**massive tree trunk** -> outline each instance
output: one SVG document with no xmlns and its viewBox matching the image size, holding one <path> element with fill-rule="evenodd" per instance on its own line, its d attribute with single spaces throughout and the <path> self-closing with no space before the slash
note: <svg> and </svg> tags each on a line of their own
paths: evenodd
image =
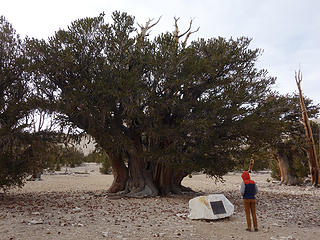
<svg viewBox="0 0 320 240">
<path fill-rule="evenodd" d="M 128 168 L 120 157 L 116 158 L 112 157 L 111 163 L 114 177 L 114 181 L 108 191 L 111 193 L 117 193 L 132 197 L 147 197 L 161 195 L 167 195 L 171 193 L 176 194 L 180 194 L 183 192 L 191 190 L 182 186 L 181 183 L 183 179 L 187 174 L 186 172 L 166 166 L 162 163 L 153 163 L 136 156 L 140 156 L 134 151 L 130 151 L 127 153 L 128 159 Z"/>
<path fill-rule="evenodd" d="M 185 172 L 176 168 L 170 167 L 163 163 L 157 163 L 149 161 L 143 154 L 143 147 L 139 138 L 135 138 L 135 145 L 129 146 L 123 151 L 123 155 L 110 155 L 112 170 L 114 176 L 114 180 L 112 185 L 108 191 L 111 193 L 118 193 L 119 195 L 123 195 L 131 197 L 147 197 L 161 195 L 167 195 L 171 193 L 176 194 L 180 194 L 183 192 L 191 190 L 182 186 L 181 182 L 188 173 Z M 124 161 L 124 156 L 128 162 L 127 167 Z"/>
<path fill-rule="evenodd" d="M 126 186 L 125 192 L 128 196 L 137 197 L 155 196 L 159 194 L 159 190 L 154 183 L 152 177 L 152 164 L 144 159 L 141 155 L 137 153 L 135 149 L 132 149 L 127 153 L 128 157 L 128 169 L 129 175 L 128 180 Z"/>
<path fill-rule="evenodd" d="M 290 164 L 289 163 L 292 157 L 292 155 L 286 153 L 281 151 L 277 151 L 276 153 L 272 153 L 272 155 L 277 162 L 279 169 L 280 173 L 281 183 L 282 183 L 286 185 L 296 185 L 298 182 L 298 178 L 292 174 L 292 172 L 290 168 Z"/>
</svg>

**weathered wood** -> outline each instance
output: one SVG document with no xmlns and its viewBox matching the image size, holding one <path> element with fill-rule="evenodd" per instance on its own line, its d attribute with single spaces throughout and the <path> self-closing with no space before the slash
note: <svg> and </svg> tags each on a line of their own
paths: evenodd
<svg viewBox="0 0 320 240">
<path fill-rule="evenodd" d="M 272 153 L 272 155 L 276 161 L 277 161 L 280 172 L 281 183 L 287 185 L 296 185 L 298 182 L 298 178 L 292 174 L 292 170 L 290 168 L 290 163 L 289 165 L 290 159 L 292 162 L 292 154 L 286 154 L 285 152 L 281 151 L 277 151 L 276 153 Z"/>
<path fill-rule="evenodd" d="M 184 33 L 180 34 L 179 33 L 178 20 L 181 18 L 178 18 L 174 17 L 175 23 L 175 29 L 173 33 L 174 38 L 177 45 L 179 44 L 179 39 L 185 35 L 186 35 L 185 39 L 182 44 L 182 47 L 185 47 L 188 39 L 189 39 L 190 35 L 198 31 L 199 31 L 200 27 L 196 28 L 198 29 L 194 31 L 191 31 L 193 20 L 190 20 L 189 26 L 187 30 Z"/>
<path fill-rule="evenodd" d="M 157 24 L 158 24 L 162 16 L 160 16 L 158 20 L 155 23 L 151 24 L 151 22 L 155 19 L 150 19 L 146 22 L 144 26 L 139 24 L 138 25 L 140 28 L 140 33 L 138 35 L 140 40 L 142 40 L 147 36 L 148 36 L 150 32 L 148 32 L 149 30 Z"/>
<path fill-rule="evenodd" d="M 308 155 L 310 172 L 312 180 L 312 184 L 316 187 L 319 183 L 319 165 L 317 157 L 315 144 L 309 119 L 307 114 L 307 110 L 305 105 L 301 86 L 302 78 L 302 74 L 300 71 L 295 73 L 295 78 L 296 82 L 299 92 L 299 97 L 302 114 L 302 121 L 304 126 L 306 139 L 309 145 L 307 152 Z"/>
<path fill-rule="evenodd" d="M 280 161 L 277 155 L 278 154 L 272 153 L 271 154 L 277 163 L 278 169 L 279 169 L 280 179 L 281 183 L 282 183 L 284 182 L 283 171 L 281 167 L 280 166 Z"/>
<path fill-rule="evenodd" d="M 254 159 L 252 159 L 254 158 L 250 159 L 249 168 L 248 167 L 248 172 L 251 173 L 253 168 L 254 163 Z"/>
</svg>

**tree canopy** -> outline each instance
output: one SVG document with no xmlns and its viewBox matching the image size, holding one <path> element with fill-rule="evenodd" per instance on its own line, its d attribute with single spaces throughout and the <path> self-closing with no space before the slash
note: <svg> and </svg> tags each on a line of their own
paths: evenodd
<svg viewBox="0 0 320 240">
<path fill-rule="evenodd" d="M 265 101 L 271 93 L 270 87 L 276 79 L 267 76 L 267 71 L 256 69 L 255 63 L 260 53 L 258 49 L 249 49 L 250 39 L 246 38 L 233 39 L 215 38 L 207 40 L 201 39 L 186 46 L 175 41 L 173 34 L 164 33 L 152 40 L 139 38 L 135 33 L 134 18 L 124 13 L 114 12 L 112 24 L 104 23 L 104 16 L 81 19 L 72 23 L 67 30 L 60 30 L 47 41 L 30 41 L 28 46 L 34 54 L 39 75 L 38 84 L 49 107 L 63 114 L 65 119 L 94 137 L 112 158 L 117 158 L 119 162 L 126 158 L 129 164 L 129 177 L 135 178 L 132 172 L 135 165 L 141 165 L 141 171 L 152 163 L 153 171 L 163 164 L 167 167 L 181 170 L 185 174 L 194 171 L 204 171 L 211 175 L 220 177 L 233 167 L 233 160 L 250 138 L 250 134 L 257 134 L 252 128 L 253 116 L 265 105 Z M 162 183 L 156 183 L 158 188 Z"/>
<path fill-rule="evenodd" d="M 19 37 L 11 26 L 4 17 L 0 17 L 0 188 L 5 188 L 14 185 L 21 185 L 24 178 L 30 167 L 30 154 L 24 146 L 30 141 L 29 135 L 23 131 L 26 126 L 22 120 L 30 113 L 33 107 L 30 101 L 29 76 L 26 70 L 27 61 L 25 55 L 24 43 Z"/>
</svg>

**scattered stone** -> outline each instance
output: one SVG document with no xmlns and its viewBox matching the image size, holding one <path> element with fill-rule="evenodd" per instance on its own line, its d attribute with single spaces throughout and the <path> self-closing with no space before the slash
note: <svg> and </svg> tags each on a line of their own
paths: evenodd
<svg viewBox="0 0 320 240">
<path fill-rule="evenodd" d="M 177 213 L 176 216 L 184 219 L 186 218 L 188 214 L 186 213 Z"/>
<path fill-rule="evenodd" d="M 80 212 L 81 210 L 82 209 L 78 207 L 75 207 L 75 208 L 71 210 L 75 212 Z"/>
<path fill-rule="evenodd" d="M 163 238 L 165 234 L 163 233 L 155 233 L 154 232 L 153 237 L 158 237 Z"/>
<path fill-rule="evenodd" d="M 282 226 L 277 223 L 273 223 L 272 226 L 275 226 L 280 227 Z"/>
<path fill-rule="evenodd" d="M 231 216 L 234 212 L 234 205 L 222 194 L 213 194 L 206 196 L 202 196 L 194 198 L 189 201 L 189 213 L 188 217 L 191 219 L 199 219 L 212 220 L 224 218 Z"/>
<path fill-rule="evenodd" d="M 288 237 L 284 236 L 282 236 L 278 238 L 279 237 L 273 237 L 273 236 L 269 239 L 272 240 L 292 240 L 296 239 L 292 237 L 294 236 L 289 235 Z"/>
<path fill-rule="evenodd" d="M 42 224 L 45 222 L 41 219 L 39 220 L 35 220 L 29 221 L 29 223 L 27 224 L 32 225 Z"/>
</svg>

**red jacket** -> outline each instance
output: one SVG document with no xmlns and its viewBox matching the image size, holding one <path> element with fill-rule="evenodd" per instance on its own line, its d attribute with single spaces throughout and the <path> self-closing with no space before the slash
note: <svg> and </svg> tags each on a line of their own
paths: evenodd
<svg viewBox="0 0 320 240">
<path fill-rule="evenodd" d="M 244 199 L 255 199 L 255 195 L 259 192 L 258 191 L 257 187 L 254 181 L 250 179 L 250 174 L 246 171 L 244 171 L 241 176 L 243 180 L 242 184 L 241 185 L 240 193 L 242 194 Z"/>
</svg>

